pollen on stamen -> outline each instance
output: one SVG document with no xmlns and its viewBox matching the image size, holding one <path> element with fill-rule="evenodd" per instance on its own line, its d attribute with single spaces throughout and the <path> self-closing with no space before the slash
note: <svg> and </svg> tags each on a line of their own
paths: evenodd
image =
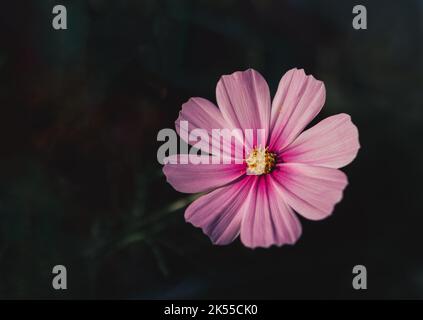
<svg viewBox="0 0 423 320">
<path fill-rule="evenodd" d="M 276 158 L 276 154 L 269 151 L 267 146 L 265 149 L 259 146 L 254 148 L 246 159 L 245 161 L 247 165 L 247 174 L 254 175 L 258 175 L 267 174 L 271 172 L 274 168 L 276 164 L 277 159 Z"/>
</svg>

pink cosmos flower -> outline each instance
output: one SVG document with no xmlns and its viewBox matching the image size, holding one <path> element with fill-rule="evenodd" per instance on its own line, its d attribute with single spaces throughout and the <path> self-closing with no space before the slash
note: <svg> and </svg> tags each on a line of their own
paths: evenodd
<svg viewBox="0 0 423 320">
<path fill-rule="evenodd" d="M 350 163 L 355 157 L 359 149 L 358 130 L 347 114 L 339 114 L 326 118 L 314 126 L 302 132 L 321 110 L 325 101 L 325 85 L 302 70 L 292 69 L 283 76 L 272 103 L 267 82 L 257 71 L 250 69 L 245 71 L 222 76 L 216 87 L 217 108 L 212 102 L 202 98 L 192 98 L 183 105 L 176 125 L 179 135 L 179 121 L 189 121 L 190 129 L 199 128 L 206 129 L 212 140 L 212 129 L 224 128 L 265 129 L 265 146 L 245 145 L 245 161 L 241 164 L 185 164 L 166 164 L 163 169 L 169 183 L 178 191 L 186 193 L 208 192 L 193 202 L 185 211 L 185 220 L 202 229 L 215 244 L 224 245 L 233 242 L 239 235 L 243 245 L 252 248 L 296 243 L 302 232 L 301 225 L 294 211 L 310 220 L 324 219 L 332 213 L 335 205 L 342 199 L 343 191 L 348 183 L 346 175 L 338 169 Z"/>
</svg>

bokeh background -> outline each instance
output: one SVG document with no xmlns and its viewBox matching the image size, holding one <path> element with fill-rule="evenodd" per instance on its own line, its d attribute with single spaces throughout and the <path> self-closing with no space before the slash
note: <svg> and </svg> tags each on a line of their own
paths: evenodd
<svg viewBox="0 0 423 320">
<path fill-rule="evenodd" d="M 195 0 L 41 1 L 1 1 L 0 18 L 0 298 L 121 298 L 125 299 L 188 298 L 319 298 L 371 299 L 376 298 L 423 298 L 423 212 L 422 208 L 423 66 L 423 1 L 247 0 L 240 1 Z M 194 95 L 213 99 L 219 76 L 251 67 L 262 72 L 274 94 L 280 77 L 291 67 L 301 67 L 326 83 L 327 103 L 318 119 L 341 112 L 349 113 L 359 129 L 362 147 L 356 160 L 343 170 L 348 174 L 350 183 L 331 217 L 318 223 L 302 219 L 303 235 L 295 246 L 251 250 L 243 247 L 238 241 L 227 247 L 214 247 L 201 231 L 184 222 L 183 211 L 190 198 L 173 190 L 166 182 L 156 158 L 158 130 L 172 127 L 182 103 Z M 52 267 L 57 264 L 66 265 L 68 273 L 68 290 L 57 292 L 51 287 Z M 58 32 L 52 28 L 52 7 L 57 4 L 66 5 L 68 13 L 68 30 Z M 368 272 L 368 291 L 352 290 L 352 267 L 358 264 L 366 265 Z M 368 13 L 368 30 L 357 31 L 352 28 L 352 7 L 357 4 L 366 5 Z"/>
</svg>

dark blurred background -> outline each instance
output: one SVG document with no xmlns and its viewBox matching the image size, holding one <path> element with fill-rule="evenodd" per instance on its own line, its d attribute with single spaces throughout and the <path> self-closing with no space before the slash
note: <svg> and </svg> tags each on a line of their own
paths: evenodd
<svg viewBox="0 0 423 320">
<path fill-rule="evenodd" d="M 148 0 L 107 1 L 103 0 L 1 1 L 0 18 L 0 298 L 271 298 L 423 298 L 423 212 L 422 208 L 423 66 L 423 2 L 415 0 L 401 1 L 342 1 L 198 0 L 194 1 Z M 326 83 L 327 103 L 318 119 L 341 112 L 349 113 L 359 129 L 362 147 L 356 160 L 346 168 L 350 183 L 331 217 L 319 222 L 303 221 L 303 235 L 294 247 L 249 250 L 238 241 L 227 247 L 213 246 L 201 231 L 184 222 L 183 211 L 190 198 L 173 190 L 166 182 L 156 158 L 158 130 L 172 127 L 182 104 L 192 96 L 202 96 L 214 101 L 215 86 L 220 76 L 251 67 L 263 73 L 274 95 L 280 77 L 291 67 L 301 67 Z M 54 291 L 51 285 L 52 267 L 57 264 L 66 265 L 68 274 L 68 291 Z M 368 272 L 368 291 L 355 291 L 352 287 L 352 267 L 358 264 L 366 265 Z M 68 30 L 52 29 L 52 7 L 57 4 L 66 5 L 68 15 Z M 352 8 L 359 3 L 367 7 L 368 30 L 354 30 Z"/>
</svg>

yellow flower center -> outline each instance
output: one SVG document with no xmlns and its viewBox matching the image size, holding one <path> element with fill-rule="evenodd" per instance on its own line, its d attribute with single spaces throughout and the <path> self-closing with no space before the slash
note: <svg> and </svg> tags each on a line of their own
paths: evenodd
<svg viewBox="0 0 423 320">
<path fill-rule="evenodd" d="M 267 174 L 271 172 L 276 164 L 276 154 L 268 151 L 268 148 L 255 147 L 246 159 L 247 169 L 247 174 L 254 175 L 258 175 Z"/>
</svg>

